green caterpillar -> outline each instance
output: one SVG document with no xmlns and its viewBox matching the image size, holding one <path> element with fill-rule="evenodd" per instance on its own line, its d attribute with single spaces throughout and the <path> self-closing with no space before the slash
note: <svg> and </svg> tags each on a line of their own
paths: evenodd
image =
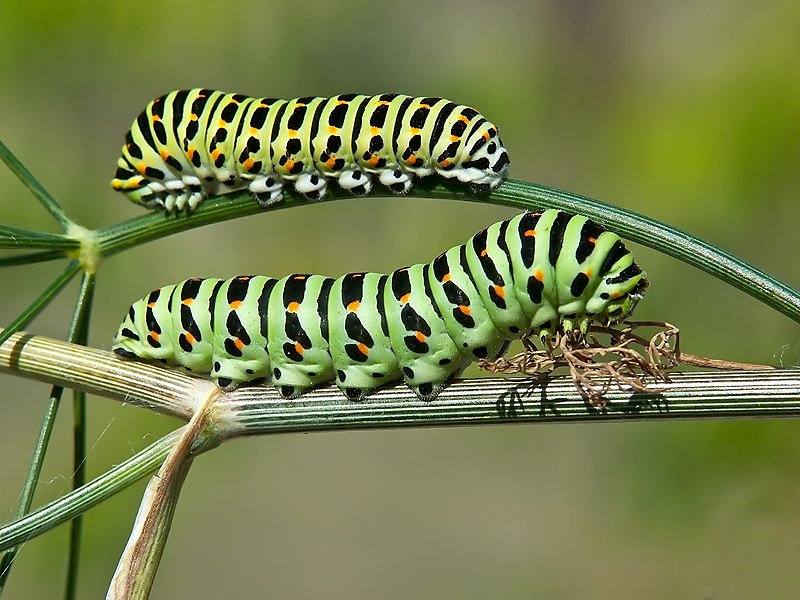
<svg viewBox="0 0 800 600">
<path fill-rule="evenodd" d="M 648 281 L 618 236 L 587 218 L 548 209 L 541 213 L 525 213 L 493 225 L 426 264 L 416 264 L 387 274 L 353 272 L 334 279 L 320 275 L 297 274 L 277 279 L 261 276 L 241 276 L 226 280 L 194 278 L 155 290 L 131 306 L 116 335 L 112 350 L 121 357 L 154 360 L 213 378 L 225 389 L 247 382 L 270 380 L 284 397 L 293 398 L 314 386 L 334 380 L 349 399 L 358 400 L 379 386 L 402 379 L 423 400 L 431 400 L 474 359 L 501 356 L 510 340 L 527 334 L 549 335 L 557 331 L 586 331 L 591 322 L 612 323 L 625 319 L 642 297 Z"/>
<path fill-rule="evenodd" d="M 509 159 L 495 126 L 474 109 L 439 97 L 412 97 L 398 94 L 368 95 L 344 94 L 329 98 L 310 97 L 287 100 L 257 98 L 206 89 L 173 91 L 150 102 L 134 122 L 127 134 L 112 187 L 127 194 L 131 200 L 150 208 L 162 207 L 168 212 L 195 209 L 206 197 L 247 189 L 263 207 L 281 200 L 284 184 L 291 181 L 296 191 L 313 200 L 325 196 L 328 178 L 337 179 L 339 186 L 359 196 L 371 192 L 373 174 L 394 193 L 407 193 L 416 178 L 436 174 L 462 181 L 481 191 L 496 187 L 508 173 Z"/>
</svg>

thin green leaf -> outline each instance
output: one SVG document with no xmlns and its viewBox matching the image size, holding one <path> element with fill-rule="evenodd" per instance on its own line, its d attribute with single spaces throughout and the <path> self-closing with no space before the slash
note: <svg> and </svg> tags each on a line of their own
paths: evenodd
<svg viewBox="0 0 800 600">
<path fill-rule="evenodd" d="M 30 230 L 4 225 L 0 225 L 0 248 L 14 249 L 35 248 L 44 248 L 52 250 L 72 250 L 77 249 L 80 245 L 79 241 L 60 234 L 55 234 Z"/>
<path fill-rule="evenodd" d="M 50 214 L 55 218 L 62 227 L 66 230 L 73 222 L 66 214 L 57 202 L 33 176 L 4 143 L 0 139 L 0 158 L 33 194 Z"/>
<path fill-rule="evenodd" d="M 156 471 L 179 439 L 183 426 L 167 435 L 87 484 L 44 506 L 35 511 L 0 528 L 0 551 L 16 546 L 70 520 L 142 478 Z"/>
<path fill-rule="evenodd" d="M 72 278 L 77 273 L 82 269 L 79 260 L 72 260 L 62 272 L 22 314 L 13 321 L 0 332 L 0 344 L 7 340 L 12 334 L 26 326 L 63 288 Z"/>
<path fill-rule="evenodd" d="M 16 514 L 17 519 L 29 512 L 35 492 L 64 390 L 63 386 L 53 386 L 47 408 L 34 449 L 33 456 Z M 68 336 L 68 341 L 85 345 L 88 335 L 88 326 L 94 289 L 94 275 L 84 273 Z M 84 484 L 85 440 L 85 410 L 79 411 L 79 406 L 75 410 L 76 418 L 75 462 L 79 464 L 73 472 L 73 490 Z M 67 590 L 72 590 L 71 597 L 75 597 L 80 531 L 80 516 L 73 523 L 71 533 L 75 531 L 77 522 L 77 534 L 71 534 L 67 584 Z M 0 564 L 0 594 L 7 582 L 18 548 L 12 548 L 4 555 Z M 85 393 L 75 392 L 82 395 L 85 403 Z"/>
<path fill-rule="evenodd" d="M 17 254 L 0 258 L 0 268 L 30 264 L 64 258 L 65 254 L 63 250 L 46 250 L 23 254 Z"/>
</svg>

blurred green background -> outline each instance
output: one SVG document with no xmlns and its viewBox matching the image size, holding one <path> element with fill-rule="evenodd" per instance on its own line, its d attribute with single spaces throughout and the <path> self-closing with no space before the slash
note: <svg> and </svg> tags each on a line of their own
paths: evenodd
<svg viewBox="0 0 800 600">
<path fill-rule="evenodd" d="M 285 97 L 358 91 L 441 95 L 475 106 L 499 125 L 512 157 L 512 176 L 601 198 L 669 222 L 732 251 L 795 287 L 800 286 L 798 220 L 800 216 L 800 5 L 796 2 L 661 2 L 497 1 L 366 3 L 347 1 L 205 3 L 140 0 L 134 3 L 7 1 L 0 3 L 0 136 L 75 219 L 93 228 L 139 215 L 141 210 L 109 188 L 124 132 L 149 99 L 175 87 L 209 86 L 256 95 Z M 738 598 L 795 596 L 799 586 L 800 439 L 795 421 L 762 421 L 522 426 L 290 435 L 231 442 L 196 461 L 184 491 L 154 592 L 157 598 L 268 597 Z M 196 230 L 112 257 L 100 268 L 91 343 L 106 349 L 128 304 L 152 288 L 193 276 L 385 270 L 431 257 L 514 211 L 500 207 L 376 196 L 278 212 Z M 653 283 L 637 317 L 667 320 L 682 326 L 684 350 L 728 359 L 797 365 L 799 325 L 713 279 L 647 249 L 634 248 Z M 49 388 L 3 375 L 0 507 L 5 521 L 12 517 Z M 103 399 L 90 398 L 89 474 L 96 475 L 177 425 L 175 421 Z M 80 598 L 102 597 L 135 515 L 143 483 L 87 513 Z M 61 595 L 67 527 L 24 544 L 4 599 L 57 597 Z M 0 270 L 0 323 L 7 323 L 45 286 L 60 264 Z M 54 231 L 55 224 L 9 172 L 0 166 L 0 223 Z M 70 403 L 65 401 L 37 499 L 41 503 L 68 490 L 71 467 Z M 28 330 L 64 338 L 76 289 L 73 285 Z"/>
</svg>

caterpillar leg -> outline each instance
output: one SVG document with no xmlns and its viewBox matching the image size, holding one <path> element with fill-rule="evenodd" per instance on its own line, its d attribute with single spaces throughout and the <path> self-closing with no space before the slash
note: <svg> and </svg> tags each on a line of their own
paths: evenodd
<svg viewBox="0 0 800 600">
<path fill-rule="evenodd" d="M 247 188 L 261 207 L 267 207 L 279 201 L 283 198 L 282 182 L 273 176 L 261 176 L 252 180 Z"/>
<path fill-rule="evenodd" d="M 346 190 L 357 196 L 368 194 L 372 187 L 372 179 L 370 175 L 360 170 L 348 170 L 339 174 L 338 178 L 338 182 L 341 187 Z"/>
<path fill-rule="evenodd" d="M 304 195 L 310 200 L 318 200 L 325 196 L 327 189 L 327 183 L 325 177 L 316 172 L 310 173 L 303 173 L 294 181 L 294 187 L 296 191 Z"/>
<path fill-rule="evenodd" d="M 410 191 L 413 185 L 414 179 L 413 175 L 400 169 L 386 169 L 380 172 L 379 179 L 381 183 L 387 187 L 393 192 L 397 194 L 404 194 Z"/>
</svg>

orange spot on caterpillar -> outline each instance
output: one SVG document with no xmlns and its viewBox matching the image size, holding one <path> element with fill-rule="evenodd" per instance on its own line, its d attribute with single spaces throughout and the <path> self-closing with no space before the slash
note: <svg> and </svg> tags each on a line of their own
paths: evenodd
<svg viewBox="0 0 800 600">
<path fill-rule="evenodd" d="M 159 335 L 158 333 L 154 331 L 150 331 L 149 334 L 149 335 L 153 340 L 158 341 L 159 341 Z"/>
<path fill-rule="evenodd" d="M 227 126 L 227 122 L 223 119 L 221 117 L 218 121 L 218 127 L 220 128 L 224 128 Z"/>
<path fill-rule="evenodd" d="M 293 277 L 294 280 L 304 280 L 306 279 L 306 275 L 298 274 Z"/>
<path fill-rule="evenodd" d="M 428 104 L 421 103 L 419 106 L 421 108 L 429 109 L 432 107 Z"/>
<path fill-rule="evenodd" d="M 483 257 L 487 256 L 488 251 L 487 250 L 485 247 L 480 253 L 480 256 Z"/>
<path fill-rule="evenodd" d="M 241 351 L 244 347 L 245 345 L 240 338 L 238 338 L 238 337 L 234 339 L 234 345 L 237 349 Z"/>
<path fill-rule="evenodd" d="M 353 273 L 350 275 L 354 278 L 362 277 L 365 275 L 362 273 Z"/>
<path fill-rule="evenodd" d="M 597 238 L 595 237 L 589 237 L 588 240 L 589 243 L 595 244 L 597 240 Z"/>
<path fill-rule="evenodd" d="M 169 154 L 167 150 L 163 149 L 162 148 L 159 152 L 160 157 L 165 161 L 169 158 Z"/>
<path fill-rule="evenodd" d="M 450 135 L 450 140 L 451 142 L 455 142 L 460 140 L 460 136 L 452 135 Z"/>
<path fill-rule="evenodd" d="M 241 307 L 242 301 L 238 300 L 234 300 L 236 301 L 230 302 L 229 306 L 232 310 L 236 310 Z"/>
<path fill-rule="evenodd" d="M 191 159 L 193 158 L 196 152 L 196 150 L 194 147 L 190 147 L 189 149 L 188 147 L 187 154 L 188 158 Z"/>
<path fill-rule="evenodd" d="M 290 138 L 294 138 L 297 137 L 298 133 L 298 131 L 297 130 L 289 129 L 287 132 Z"/>
<path fill-rule="evenodd" d="M 253 167 L 254 162 L 252 158 L 248 157 L 242 164 L 243 167 L 248 170 Z"/>
<path fill-rule="evenodd" d="M 300 305 L 298 302 L 294 301 L 291 301 L 287 307 L 287 311 L 294 313 L 299 309 Z"/>
<path fill-rule="evenodd" d="M 198 116 L 197 114 L 193 113 L 190 116 L 190 120 L 193 121 L 197 121 L 199 117 Z"/>
<path fill-rule="evenodd" d="M 194 300 L 195 299 L 190 297 L 183 300 L 182 299 L 182 303 L 183 305 L 190 306 L 193 302 Z"/>
<path fill-rule="evenodd" d="M 485 140 L 486 138 L 487 142 L 490 138 L 490 136 L 489 132 L 484 132 L 482 135 Z"/>
<path fill-rule="evenodd" d="M 327 167 L 332 169 L 336 164 L 336 160 L 334 157 L 330 157 L 325 163 Z"/>
<path fill-rule="evenodd" d="M 358 350 L 365 356 L 369 354 L 369 349 L 365 344 L 361 343 L 360 342 L 357 346 Z"/>
<path fill-rule="evenodd" d="M 421 130 L 419 129 L 421 128 L 412 127 L 411 126 L 410 131 L 412 134 L 413 135 L 419 134 Z"/>
<path fill-rule="evenodd" d="M 295 345 L 295 350 L 297 353 L 301 355 L 304 354 L 305 349 L 303 347 L 299 342 L 296 342 Z"/>
<path fill-rule="evenodd" d="M 411 154 L 406 161 L 407 164 L 413 166 L 417 163 L 417 158 L 415 154 Z"/>
<path fill-rule="evenodd" d="M 503 298 L 505 297 L 505 294 L 504 287 L 496 285 L 494 285 L 493 288 L 498 297 Z"/>
<path fill-rule="evenodd" d="M 185 332 L 184 336 L 187 341 L 190 345 L 194 345 L 197 341 L 193 334 L 189 332 Z"/>
<path fill-rule="evenodd" d="M 211 153 L 211 158 L 214 160 L 216 160 L 219 156 L 221 153 L 221 151 L 217 148 L 215 148 Z"/>
<path fill-rule="evenodd" d="M 534 278 L 539 281 L 543 281 L 544 277 L 544 275 L 541 269 L 537 269 L 534 274 Z"/>
<path fill-rule="evenodd" d="M 152 118 L 152 122 L 156 122 L 161 121 L 161 120 L 160 116 L 156 115 L 153 115 Z"/>
<path fill-rule="evenodd" d="M 593 272 L 591 268 L 584 270 L 584 274 L 588 277 L 591 278 Z"/>
<path fill-rule="evenodd" d="M 421 332 L 417 331 L 415 334 L 416 339 L 420 342 L 425 342 L 426 340 L 426 336 Z"/>
<path fill-rule="evenodd" d="M 410 297 L 410 293 L 406 293 L 400 298 L 400 302 L 404 304 L 405 304 L 409 301 Z"/>
<path fill-rule="evenodd" d="M 366 162 L 372 166 L 376 166 L 379 160 L 378 156 L 373 154 L 369 159 L 369 160 Z"/>
<path fill-rule="evenodd" d="M 328 131 L 330 134 L 334 134 L 338 133 L 339 129 L 338 127 L 331 125 L 328 127 Z"/>
<path fill-rule="evenodd" d="M 389 102 L 387 101 L 382 100 L 378 102 L 377 101 L 377 106 L 384 106 L 389 104 Z"/>
<path fill-rule="evenodd" d="M 144 176 L 147 168 L 145 164 L 139 164 L 137 167 L 137 171 L 142 175 Z"/>
<path fill-rule="evenodd" d="M 469 123 L 469 119 L 464 115 L 462 114 L 458 116 L 458 120 L 461 121 L 465 123 Z"/>
<path fill-rule="evenodd" d="M 461 312 L 465 315 L 469 316 L 471 313 L 470 307 L 465 305 L 459 305 L 458 307 Z"/>
<path fill-rule="evenodd" d="M 358 301 L 352 301 L 346 306 L 347 310 L 353 312 L 358 311 L 358 310 L 360 306 L 360 302 Z"/>
<path fill-rule="evenodd" d="M 154 308 L 156 304 L 155 300 L 154 302 L 149 302 L 147 305 L 148 308 Z"/>
<path fill-rule="evenodd" d="M 447 159 L 443 159 L 439 164 L 442 168 L 447 168 L 451 166 L 451 161 Z"/>
<path fill-rule="evenodd" d="M 524 236 L 527 237 L 535 237 L 536 235 L 536 230 L 534 229 L 529 229 L 524 232 Z"/>
<path fill-rule="evenodd" d="M 623 294 L 620 292 L 621 291 L 615 290 L 610 293 L 610 297 L 613 298 L 617 298 L 621 296 Z"/>
<path fill-rule="evenodd" d="M 374 126 L 371 126 L 370 129 L 370 134 L 374 136 L 378 134 L 379 130 L 379 128 Z"/>
<path fill-rule="evenodd" d="M 289 159 L 285 162 L 284 167 L 286 171 L 290 171 L 294 168 L 295 161 L 291 159 Z"/>
<path fill-rule="evenodd" d="M 451 281 L 452 278 L 451 273 L 448 272 L 442 277 L 441 282 L 444 283 Z"/>
<path fill-rule="evenodd" d="M 259 128 L 251 127 L 249 129 L 251 136 L 257 136 L 260 132 Z"/>
</svg>

